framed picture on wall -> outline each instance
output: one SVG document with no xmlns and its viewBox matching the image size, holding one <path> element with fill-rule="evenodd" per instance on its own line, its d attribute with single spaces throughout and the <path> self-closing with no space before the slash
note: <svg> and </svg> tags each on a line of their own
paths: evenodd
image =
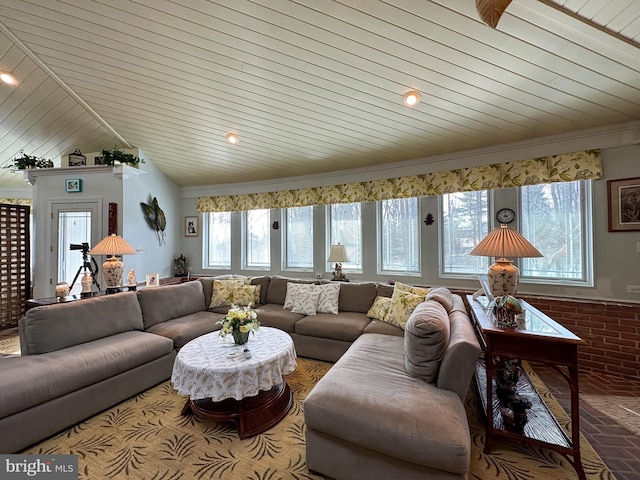
<svg viewBox="0 0 640 480">
<path fill-rule="evenodd" d="M 199 231 L 198 216 L 186 216 L 185 219 L 185 236 L 190 237 L 195 237 L 199 235 Z"/>
<path fill-rule="evenodd" d="M 607 181 L 609 232 L 625 231 L 640 231 L 640 177 L 613 180 Z"/>
<path fill-rule="evenodd" d="M 69 179 L 65 179 L 65 191 L 69 193 L 75 193 L 82 192 L 82 179 L 74 178 L 67 178 Z"/>
</svg>

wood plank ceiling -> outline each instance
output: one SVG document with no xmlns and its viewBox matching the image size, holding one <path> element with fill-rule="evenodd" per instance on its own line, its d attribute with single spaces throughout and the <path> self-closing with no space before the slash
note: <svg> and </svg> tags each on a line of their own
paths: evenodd
<svg viewBox="0 0 640 480">
<path fill-rule="evenodd" d="M 421 158 L 588 128 L 640 120 L 640 1 L 634 0 L 513 0 L 494 31 L 479 20 L 473 0 L 216 0 L 3 0 L 0 6 L 0 71 L 11 71 L 19 80 L 18 86 L 0 85 L 0 165 L 7 165 L 21 151 L 55 160 L 77 148 L 89 153 L 116 146 L 141 148 L 154 163 L 180 186 L 215 185 L 330 172 Z M 0 189 L 24 185 L 21 175 L 0 168 Z M 402 95 L 409 90 L 419 90 L 423 100 L 413 108 L 402 105 Z M 239 134 L 240 144 L 230 146 L 224 138 L 229 131 Z"/>
</svg>

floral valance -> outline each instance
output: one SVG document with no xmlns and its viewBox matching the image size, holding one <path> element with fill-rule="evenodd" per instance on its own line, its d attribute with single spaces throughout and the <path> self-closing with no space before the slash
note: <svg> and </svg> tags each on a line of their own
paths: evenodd
<svg viewBox="0 0 640 480">
<path fill-rule="evenodd" d="M 602 178 L 601 154 L 599 150 L 588 150 L 525 160 L 402 177 L 345 184 L 282 191 L 222 196 L 199 197 L 196 208 L 200 212 L 228 212 L 272 208 L 280 208 L 374 201 L 435 195 L 458 192 L 486 190 L 556 182 Z"/>
</svg>

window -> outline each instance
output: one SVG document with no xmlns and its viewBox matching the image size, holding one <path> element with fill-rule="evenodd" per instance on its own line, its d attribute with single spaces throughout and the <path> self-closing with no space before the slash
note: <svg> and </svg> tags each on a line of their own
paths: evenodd
<svg viewBox="0 0 640 480">
<path fill-rule="evenodd" d="M 380 251 L 379 259 L 380 263 L 379 272 L 393 272 L 412 273 L 416 274 L 420 272 L 420 240 L 418 206 L 418 198 L 383 200 L 378 205 L 378 223 L 380 235 L 379 247 Z"/>
<path fill-rule="evenodd" d="M 266 209 L 243 211 L 243 241 L 244 249 L 243 253 L 244 263 L 244 268 L 249 269 L 270 269 L 270 210 Z"/>
<path fill-rule="evenodd" d="M 331 246 L 340 243 L 344 245 L 350 261 L 343 263 L 343 270 L 347 270 L 353 272 L 362 272 L 362 237 L 361 214 L 361 203 L 349 203 L 347 204 L 338 204 L 330 205 L 327 209 L 329 217 L 329 226 L 328 230 L 329 234 L 327 249 L 325 258 L 328 258 Z M 327 263 L 329 272 L 333 269 L 335 265 Z"/>
<path fill-rule="evenodd" d="M 216 212 L 208 214 L 208 229 L 207 227 L 208 243 L 206 264 L 207 268 L 226 269 L 231 269 L 231 212 Z"/>
<path fill-rule="evenodd" d="M 475 191 L 473 192 L 460 192 L 442 195 L 441 220 L 441 274 L 446 275 L 476 275 L 486 273 L 489 265 L 487 257 L 469 256 L 469 252 L 489 233 L 488 206 L 488 191 Z"/>
<path fill-rule="evenodd" d="M 283 231 L 284 252 L 283 261 L 285 269 L 298 269 L 313 270 L 313 206 L 291 208 L 285 209 L 285 225 Z"/>
<path fill-rule="evenodd" d="M 574 181 L 528 186 L 520 188 L 522 216 L 522 234 L 545 256 L 541 258 L 522 259 L 521 277 L 528 277 L 534 279 L 557 280 L 557 283 L 592 283 L 591 250 L 591 208 L 590 181 Z"/>
</svg>

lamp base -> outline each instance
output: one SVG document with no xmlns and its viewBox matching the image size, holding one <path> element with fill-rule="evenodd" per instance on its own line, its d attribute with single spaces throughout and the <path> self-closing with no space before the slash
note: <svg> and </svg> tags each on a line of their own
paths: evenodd
<svg viewBox="0 0 640 480">
<path fill-rule="evenodd" d="M 517 289 L 519 277 L 519 270 L 511 261 L 505 258 L 499 258 L 494 264 L 489 267 L 488 274 L 488 281 L 491 292 L 494 297 L 509 295 L 515 296 Z"/>
<path fill-rule="evenodd" d="M 102 265 L 103 273 L 103 277 L 105 281 L 106 289 L 107 294 L 120 292 L 121 290 L 122 279 L 124 270 L 124 266 L 123 262 L 114 256 L 110 256 Z"/>
</svg>

